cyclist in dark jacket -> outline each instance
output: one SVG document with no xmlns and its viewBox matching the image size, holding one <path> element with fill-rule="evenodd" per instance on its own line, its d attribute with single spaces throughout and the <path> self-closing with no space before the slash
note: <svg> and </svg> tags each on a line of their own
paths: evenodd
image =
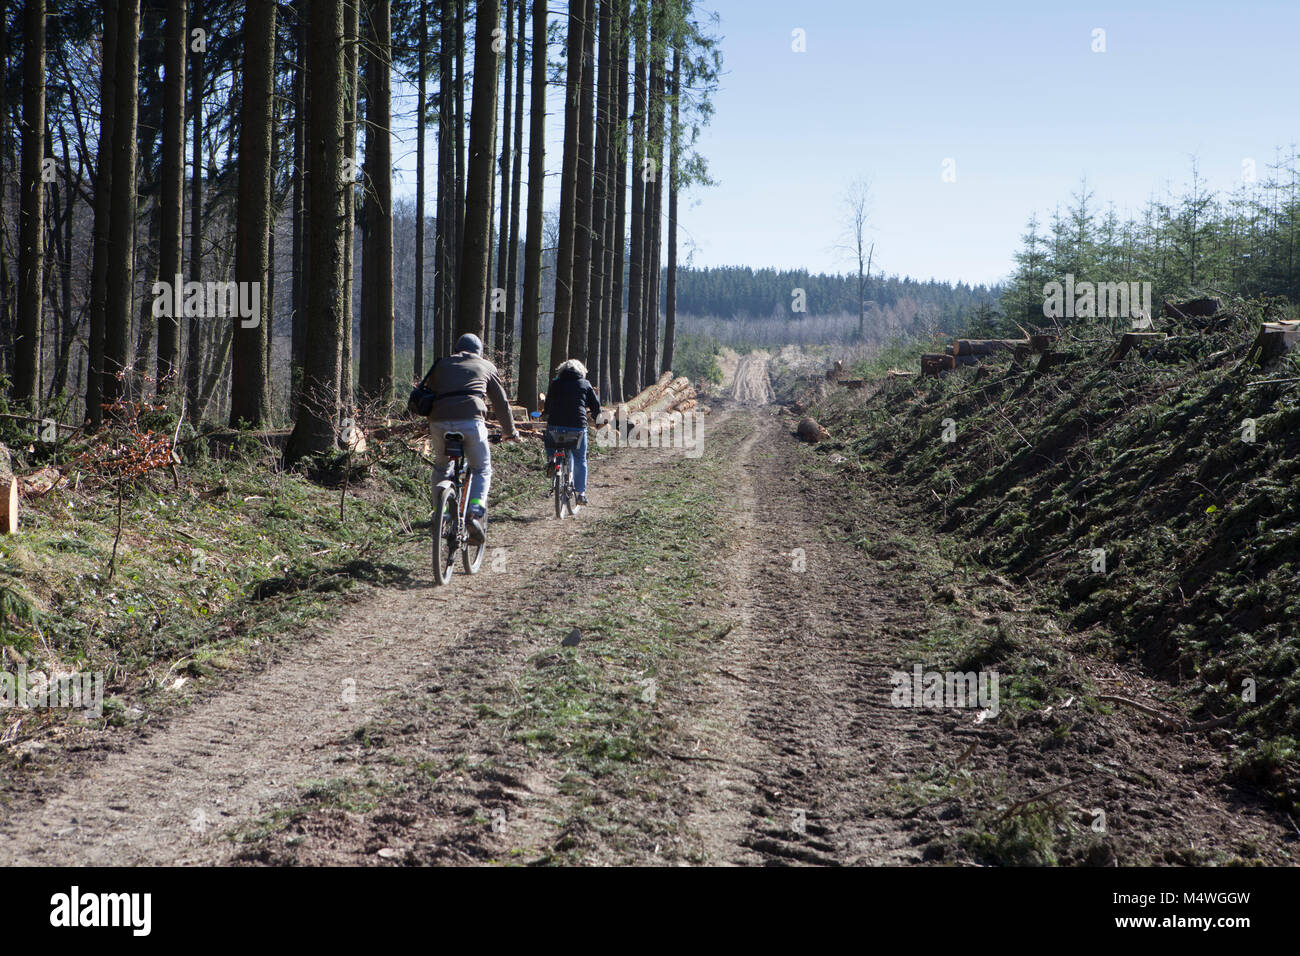
<svg viewBox="0 0 1300 956">
<path fill-rule="evenodd" d="M 574 460 L 573 477 L 575 491 L 579 505 L 587 505 L 587 451 L 588 413 L 594 418 L 601 414 L 601 405 L 593 387 L 586 377 L 587 369 L 579 360 L 570 359 L 560 365 L 547 391 L 545 403 L 545 414 L 548 427 L 547 432 L 578 436 L 578 444 L 573 453 Z M 548 439 L 548 461 L 551 443 Z"/>
<path fill-rule="evenodd" d="M 503 441 L 512 442 L 522 439 L 512 419 L 508 398 L 495 366 L 484 357 L 482 342 L 476 335 L 467 332 L 458 339 L 455 353 L 438 359 L 427 373 L 423 384 L 438 395 L 432 404 L 429 419 L 435 466 L 444 477 L 449 477 L 450 463 L 445 453 L 445 434 L 456 431 L 462 435 L 469 480 L 469 504 L 468 527 L 471 540 L 479 544 L 484 540 L 486 507 L 492 476 L 491 451 L 485 419 L 487 403 L 491 402 L 501 425 Z"/>
</svg>

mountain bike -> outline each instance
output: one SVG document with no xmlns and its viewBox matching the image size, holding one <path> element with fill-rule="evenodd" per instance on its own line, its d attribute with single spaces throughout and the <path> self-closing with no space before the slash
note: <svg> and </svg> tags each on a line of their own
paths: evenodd
<svg viewBox="0 0 1300 956">
<path fill-rule="evenodd" d="M 450 583 L 457 555 L 461 557 L 465 573 L 474 574 L 480 570 L 486 550 L 486 542 L 475 544 L 469 537 L 468 521 L 469 497 L 463 487 L 465 471 L 464 436 L 457 432 L 449 432 L 444 435 L 445 453 L 452 467 L 451 477 L 436 481 L 433 490 L 432 550 L 434 575 L 437 583 L 443 585 Z"/>
<path fill-rule="evenodd" d="M 555 517 L 562 520 L 566 513 L 571 516 L 577 512 L 576 493 L 572 479 L 572 465 L 574 451 L 579 444 L 580 436 L 553 432 L 548 432 L 547 439 L 551 447 L 552 492 L 554 499 Z"/>
</svg>

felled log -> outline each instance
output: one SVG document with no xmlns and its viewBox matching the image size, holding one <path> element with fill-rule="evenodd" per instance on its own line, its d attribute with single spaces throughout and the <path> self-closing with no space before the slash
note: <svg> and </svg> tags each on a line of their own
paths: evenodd
<svg viewBox="0 0 1300 956">
<path fill-rule="evenodd" d="M 17 492 L 21 497 L 26 498 L 42 497 L 49 492 L 62 480 L 63 476 L 57 468 L 48 466 L 30 475 L 20 477 L 17 482 Z"/>
<path fill-rule="evenodd" d="M 963 339 L 956 339 L 952 347 L 954 356 L 967 356 L 988 355 L 1003 351 L 1013 351 L 1018 346 L 1028 344 L 1026 339 L 993 339 L 985 340 Z"/>
<path fill-rule="evenodd" d="M 805 417 L 797 424 L 796 433 L 801 440 L 812 443 L 821 441 L 829 437 L 829 432 L 811 417 Z"/>
<path fill-rule="evenodd" d="M 1247 357 L 1254 357 L 1260 365 L 1267 365 L 1300 344 L 1300 321 L 1263 322 L 1257 337 Z"/>
<path fill-rule="evenodd" d="M 1215 315 L 1222 309 L 1222 301 L 1216 297 L 1203 297 L 1182 303 L 1176 304 L 1164 300 L 1163 307 L 1166 316 L 1177 318 L 1208 317 Z"/>
<path fill-rule="evenodd" d="M 1135 347 L 1156 344 L 1166 339 L 1166 334 L 1161 332 L 1128 332 L 1123 334 L 1120 340 L 1108 361 L 1112 363 L 1119 361 Z"/>
<path fill-rule="evenodd" d="M 18 529 L 19 505 L 18 481 L 11 473 L 6 480 L 0 480 L 0 534 L 15 534 Z"/>
<path fill-rule="evenodd" d="M 1028 340 L 1029 348 L 1033 354 L 1041 354 L 1050 348 L 1056 342 L 1056 336 L 1049 334 L 1031 334 Z"/>
</svg>

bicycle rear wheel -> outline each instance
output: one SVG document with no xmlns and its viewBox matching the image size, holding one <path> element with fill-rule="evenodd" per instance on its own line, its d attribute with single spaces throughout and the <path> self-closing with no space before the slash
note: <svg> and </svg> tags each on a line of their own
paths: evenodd
<svg viewBox="0 0 1300 956">
<path fill-rule="evenodd" d="M 555 516 L 558 519 L 562 519 L 564 515 L 564 478 L 562 468 L 556 468 L 552 479 L 553 489 Z"/>
<path fill-rule="evenodd" d="M 563 482 L 563 491 L 564 507 L 571 518 L 575 513 L 575 494 L 572 479 L 572 472 L 573 452 L 568 452 L 565 459 Z"/>
<path fill-rule="evenodd" d="M 486 539 L 484 542 L 477 544 L 471 541 L 466 542 L 461 551 L 464 571 L 468 574 L 476 574 L 480 570 L 486 550 Z M 486 516 L 479 520 L 483 523 L 484 530 L 486 534 Z"/>
<path fill-rule="evenodd" d="M 435 489 L 435 502 L 432 526 L 432 545 L 433 567 L 435 582 L 441 585 L 447 585 L 451 580 L 458 543 L 456 538 L 457 526 L 456 497 L 451 488 L 440 486 Z"/>
</svg>

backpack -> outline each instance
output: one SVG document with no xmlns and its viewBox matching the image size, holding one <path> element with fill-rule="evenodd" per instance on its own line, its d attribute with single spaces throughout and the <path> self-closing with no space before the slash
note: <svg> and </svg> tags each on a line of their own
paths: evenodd
<svg viewBox="0 0 1300 956">
<path fill-rule="evenodd" d="M 420 417 L 427 417 L 431 414 L 434 404 L 441 399 L 479 394 L 471 389 L 456 390 L 440 394 L 427 387 L 425 383 L 429 381 L 440 358 L 433 364 L 422 381 L 412 390 L 408 399 L 407 413 Z"/>
</svg>

